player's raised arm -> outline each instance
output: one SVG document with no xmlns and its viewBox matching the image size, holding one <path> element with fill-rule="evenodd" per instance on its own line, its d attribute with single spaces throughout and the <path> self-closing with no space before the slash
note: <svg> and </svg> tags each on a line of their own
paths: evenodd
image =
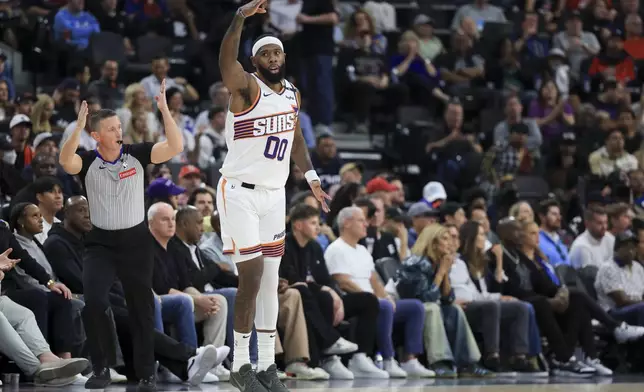
<svg viewBox="0 0 644 392">
<path fill-rule="evenodd" d="M 88 105 L 86 101 L 83 101 L 80 106 L 76 126 L 73 132 L 63 144 L 59 156 L 59 162 L 67 174 L 76 175 L 82 170 L 82 159 L 76 152 L 80 143 L 80 136 L 86 124 L 88 112 Z"/>
<path fill-rule="evenodd" d="M 249 76 L 238 61 L 238 55 L 241 36 L 244 22 L 246 18 L 258 13 L 266 13 L 265 7 L 267 0 L 253 0 L 238 9 L 222 41 L 219 58 L 219 66 L 223 81 L 225 85 L 233 94 L 239 91 L 248 90 L 249 86 Z"/>
</svg>

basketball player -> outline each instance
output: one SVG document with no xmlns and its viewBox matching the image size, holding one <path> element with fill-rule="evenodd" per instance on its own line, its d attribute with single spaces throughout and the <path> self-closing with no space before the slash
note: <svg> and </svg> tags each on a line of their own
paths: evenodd
<svg viewBox="0 0 644 392">
<path fill-rule="evenodd" d="M 322 191 L 320 181 L 312 166 L 298 120 L 301 98 L 297 89 L 285 79 L 285 55 L 282 42 L 277 37 L 263 36 L 253 44 L 251 61 L 257 72 L 253 74 L 246 73 L 237 59 L 240 40 L 244 20 L 257 13 L 265 13 L 266 0 L 254 0 L 239 8 L 222 42 L 219 61 L 224 84 L 232 92 L 226 122 L 225 134 L 228 152 L 223 165 L 217 192 L 217 207 L 220 214 L 221 234 L 225 253 L 230 254 L 238 269 L 239 283 L 234 310 L 234 354 L 231 383 L 243 392 L 278 392 L 287 391 L 286 387 L 279 381 L 274 363 L 274 349 L 278 308 L 278 269 L 284 249 L 285 227 L 285 183 L 288 176 L 291 157 L 302 170 L 315 196 L 326 212 L 328 195 Z M 249 339 L 254 322 L 258 339 L 258 374 L 253 370 L 249 358 Z"/>
<path fill-rule="evenodd" d="M 85 307 L 82 313 L 94 373 L 85 384 L 86 389 L 103 389 L 111 383 L 109 368 L 115 364 L 115 339 L 110 316 L 108 293 L 116 277 L 122 282 L 129 314 L 133 345 L 133 356 L 136 375 L 139 379 L 139 391 L 156 391 L 155 365 L 153 339 L 154 321 L 154 302 L 152 288 L 153 258 L 153 239 L 144 221 L 145 213 L 144 177 L 147 164 L 166 162 L 183 150 L 183 141 L 181 133 L 168 109 L 165 92 L 165 80 L 163 80 L 156 101 L 164 122 L 166 140 L 158 143 L 123 144 L 121 123 L 113 110 L 103 109 L 88 115 L 87 103 L 83 102 L 80 108 L 76 128 L 61 148 L 59 160 L 66 172 L 71 175 L 79 174 L 87 194 L 93 228 L 85 237 L 86 251 L 83 260 L 83 280 Z M 91 135 L 97 143 L 96 150 L 76 153 L 88 116 Z"/>
</svg>

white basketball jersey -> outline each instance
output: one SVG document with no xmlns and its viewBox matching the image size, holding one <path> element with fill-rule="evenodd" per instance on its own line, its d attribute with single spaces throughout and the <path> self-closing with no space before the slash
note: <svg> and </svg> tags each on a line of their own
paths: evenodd
<svg viewBox="0 0 644 392">
<path fill-rule="evenodd" d="M 299 109 L 299 104 L 294 86 L 285 80 L 283 90 L 278 93 L 273 91 L 253 73 L 259 87 L 259 91 L 252 105 L 246 110 L 236 114 L 229 111 L 226 119 L 225 134 L 228 151 L 220 171 L 223 176 L 234 178 L 240 181 L 268 188 L 280 188 L 284 187 L 289 174 L 291 152 Z"/>
</svg>

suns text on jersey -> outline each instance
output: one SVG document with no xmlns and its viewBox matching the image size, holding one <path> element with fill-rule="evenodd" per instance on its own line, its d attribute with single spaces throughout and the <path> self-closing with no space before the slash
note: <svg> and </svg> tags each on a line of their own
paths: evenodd
<svg viewBox="0 0 644 392">
<path fill-rule="evenodd" d="M 253 136 L 260 136 L 292 131 L 295 129 L 297 117 L 296 113 L 294 112 L 283 113 L 265 117 L 254 120 L 254 125 Z"/>
</svg>

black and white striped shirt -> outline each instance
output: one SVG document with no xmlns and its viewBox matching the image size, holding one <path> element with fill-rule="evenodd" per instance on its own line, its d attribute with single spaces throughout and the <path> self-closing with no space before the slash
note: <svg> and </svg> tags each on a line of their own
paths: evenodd
<svg viewBox="0 0 644 392">
<path fill-rule="evenodd" d="M 96 150 L 78 153 L 82 159 L 82 169 L 79 175 L 85 187 L 90 210 L 90 218 L 93 225 L 103 230 L 119 230 L 133 227 L 143 222 L 145 218 L 145 169 L 151 162 L 151 151 L 154 143 L 141 143 L 130 145 L 123 145 L 120 157 L 111 162 L 105 161 Z"/>
</svg>

